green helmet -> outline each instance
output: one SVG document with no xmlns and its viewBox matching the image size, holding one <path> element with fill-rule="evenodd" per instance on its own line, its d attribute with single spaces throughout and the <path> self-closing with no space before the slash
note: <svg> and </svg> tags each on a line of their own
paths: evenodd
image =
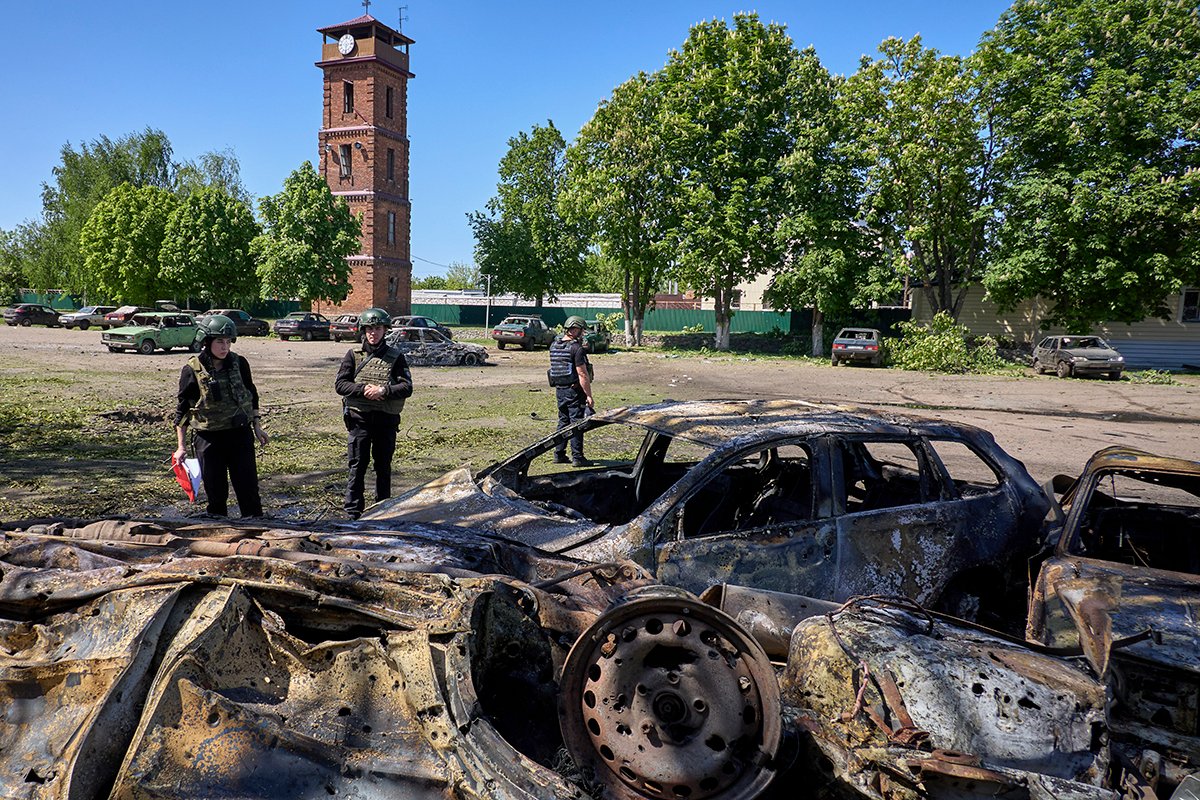
<svg viewBox="0 0 1200 800">
<path fill-rule="evenodd" d="M 232 342 L 236 342 L 237 330 L 234 321 L 225 315 L 215 314 L 203 318 L 198 322 L 199 334 L 207 341 L 214 338 L 229 338 Z"/>
<path fill-rule="evenodd" d="M 583 329 L 587 328 L 585 320 L 581 317 L 576 315 L 572 315 L 565 320 L 564 329 L 568 330 L 574 327 L 578 327 Z"/>
<path fill-rule="evenodd" d="M 378 308 L 370 308 L 361 313 L 358 322 L 360 327 L 374 326 L 377 325 L 388 326 L 391 320 L 389 314 L 384 309 Z"/>
</svg>

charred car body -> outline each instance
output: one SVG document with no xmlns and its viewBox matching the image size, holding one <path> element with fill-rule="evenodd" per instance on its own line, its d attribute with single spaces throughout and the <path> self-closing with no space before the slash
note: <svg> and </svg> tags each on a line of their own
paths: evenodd
<svg viewBox="0 0 1200 800">
<path fill-rule="evenodd" d="M 723 581 L 838 601 L 869 592 L 899 595 L 967 617 L 1019 614 L 1025 599 L 1026 559 L 1039 549 L 1038 535 L 1050 502 L 1020 463 L 998 447 L 991 435 L 973 427 L 896 415 L 880 415 L 791 401 L 672 402 L 603 412 L 579 423 L 600 466 L 585 470 L 556 468 L 551 460 L 556 443 L 572 431 L 568 428 L 473 476 L 464 468 L 368 509 L 364 518 L 384 527 L 414 522 L 451 524 L 500 535 L 555 552 L 596 562 L 629 558 L 653 572 L 660 581 L 695 591 Z"/>
<path fill-rule="evenodd" d="M 387 342 L 403 353 L 410 366 L 478 366 L 487 363 L 487 352 L 485 347 L 469 343 L 452 341 L 435 328 L 423 327 L 393 327 L 387 336 Z"/>
<path fill-rule="evenodd" d="M 1146 773 L 1152 783 L 1162 782 L 1169 790 L 1200 769 L 1200 463 L 1112 446 L 1096 453 L 1060 500 L 1064 516 L 1051 530 L 1055 553 L 1041 566 L 1030 605 L 1027 634 L 1031 640 L 1055 647 L 1080 648 L 1098 676 L 1109 682 L 1113 693 L 1113 737 L 1122 753 Z"/>
<path fill-rule="evenodd" d="M 944 797 L 1115 798 L 1125 776 L 1109 762 L 1104 688 L 1081 669 L 1016 642 L 880 598 L 840 606 L 723 586 L 702 600 L 653 583 L 634 564 L 584 564 L 451 529 L 425 528 L 402 533 L 355 528 L 320 531 L 213 523 L 172 526 L 126 521 L 10 527 L 0 538 L 0 691 L 6 712 L 0 719 L 0 792 L 9 797 L 314 797 L 496 798 L 506 800 L 793 797 L 802 790 L 826 797 Z"/>
</svg>

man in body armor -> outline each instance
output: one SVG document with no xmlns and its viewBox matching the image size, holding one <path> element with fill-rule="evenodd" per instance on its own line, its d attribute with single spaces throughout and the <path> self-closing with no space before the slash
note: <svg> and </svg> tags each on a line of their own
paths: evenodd
<svg viewBox="0 0 1200 800">
<path fill-rule="evenodd" d="M 337 373 L 335 389 L 343 398 L 344 421 L 348 432 L 348 479 L 343 508 L 351 519 L 358 519 L 364 508 L 364 485 L 366 470 L 373 459 L 376 478 L 375 501 L 383 500 L 391 496 L 391 464 L 395 448 L 397 430 L 405 401 L 413 392 L 410 370 L 404 355 L 384 341 L 391 319 L 384 309 L 370 308 L 360 315 L 359 328 L 363 336 L 362 344 L 345 355 Z"/>
<path fill-rule="evenodd" d="M 198 336 L 204 337 L 201 352 L 191 357 L 182 368 L 179 380 L 175 421 L 178 445 L 173 457 L 177 463 L 186 457 L 185 432 L 188 426 L 192 427 L 195 452 L 207 498 L 207 513 L 216 516 L 227 516 L 229 484 L 233 485 L 242 518 L 262 516 L 254 447 L 255 438 L 265 446 L 269 438 L 260 425 L 259 398 L 247 360 L 229 349 L 236 340 L 236 324 L 225 315 L 212 315 L 200 321 Z"/>
<path fill-rule="evenodd" d="M 550 347 L 550 367 L 548 377 L 551 386 L 555 387 L 558 412 L 558 431 L 582 419 L 594 408 L 591 383 L 591 366 L 583 346 L 584 320 L 577 316 L 570 316 L 565 323 L 566 332 L 555 340 Z M 591 466 L 583 452 L 583 436 L 581 432 L 570 437 L 571 451 L 571 462 L 576 466 Z M 555 446 L 555 462 L 568 463 L 566 452 L 567 441 L 559 440 Z"/>
</svg>

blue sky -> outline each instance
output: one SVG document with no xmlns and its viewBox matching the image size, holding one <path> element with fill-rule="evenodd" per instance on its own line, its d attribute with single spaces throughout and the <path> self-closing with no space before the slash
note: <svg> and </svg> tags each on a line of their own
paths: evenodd
<svg viewBox="0 0 1200 800">
<path fill-rule="evenodd" d="M 798 47 L 813 45 L 827 69 L 847 75 L 887 37 L 921 35 L 926 44 L 947 53 L 968 54 L 1010 3 L 989 0 L 861 0 L 740 3 L 664 0 L 591 2 L 566 0 L 400 0 L 370 5 L 370 13 L 395 28 L 401 3 L 407 3 L 403 31 L 412 37 L 409 118 L 414 275 L 440 274 L 451 261 L 472 262 L 473 241 L 465 214 L 482 208 L 495 189 L 496 166 L 511 135 L 551 118 L 569 141 L 613 88 L 638 71 L 658 70 L 697 21 L 756 10 L 764 20 L 784 23 Z M 285 176 L 305 160 L 316 159 L 322 95 L 319 27 L 346 21 L 364 12 L 356 0 L 290 0 L 286 3 L 119 0 L 107 3 L 66 0 L 56 3 L 12 3 L 5 13 L 11 51 L 0 93 L 5 122 L 0 127 L 0 150 L 8 154 L 0 200 L 0 229 L 39 216 L 41 183 L 50 181 L 63 143 L 79 144 L 105 134 L 113 138 L 152 126 L 168 133 L 178 161 L 228 146 L 239 157 L 245 187 L 256 197 L 278 192 Z"/>
</svg>

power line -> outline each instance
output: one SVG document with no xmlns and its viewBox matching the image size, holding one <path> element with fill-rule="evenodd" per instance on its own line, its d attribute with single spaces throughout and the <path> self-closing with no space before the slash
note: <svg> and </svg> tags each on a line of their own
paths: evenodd
<svg viewBox="0 0 1200 800">
<path fill-rule="evenodd" d="M 437 262 L 432 261 L 413 255 L 411 257 L 412 259 L 436 266 L 447 269 L 451 269 L 450 265 L 441 264 Z"/>
</svg>

